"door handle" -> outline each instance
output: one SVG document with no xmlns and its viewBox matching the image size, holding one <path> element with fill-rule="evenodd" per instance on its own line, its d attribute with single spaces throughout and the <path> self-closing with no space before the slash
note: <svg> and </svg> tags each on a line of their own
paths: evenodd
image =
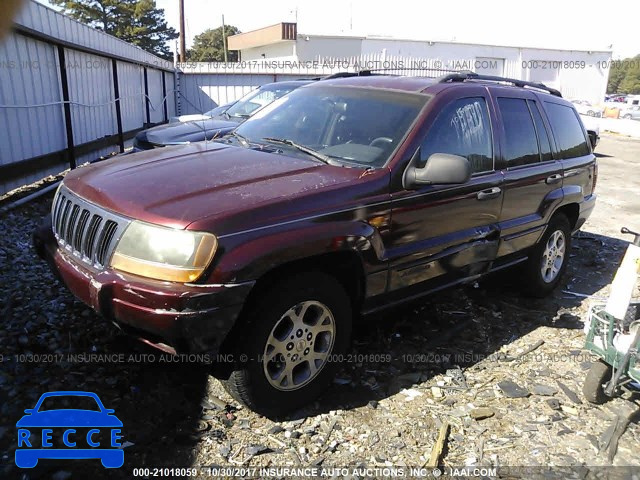
<svg viewBox="0 0 640 480">
<path fill-rule="evenodd" d="M 501 189 L 498 187 L 493 187 L 493 188 L 479 192 L 477 195 L 477 199 L 480 200 L 486 200 L 496 198 L 501 195 Z"/>
<path fill-rule="evenodd" d="M 546 183 L 549 184 L 553 184 L 558 183 L 563 179 L 563 175 L 561 174 L 555 174 L 548 177 L 547 176 Z"/>
</svg>

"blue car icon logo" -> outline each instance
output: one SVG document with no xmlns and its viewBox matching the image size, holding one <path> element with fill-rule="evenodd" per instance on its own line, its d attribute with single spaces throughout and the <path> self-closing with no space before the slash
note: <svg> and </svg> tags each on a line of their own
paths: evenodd
<svg viewBox="0 0 640 480">
<path fill-rule="evenodd" d="M 100 459 L 105 468 L 120 468 L 124 462 L 124 454 L 121 443 L 122 436 L 121 432 L 122 422 L 113 414 L 114 410 L 105 408 L 98 396 L 93 392 L 73 391 L 58 391 L 43 394 L 33 409 L 25 409 L 25 415 L 17 422 L 18 434 L 18 447 L 15 453 L 15 464 L 21 468 L 34 468 L 40 459 Z"/>
</svg>

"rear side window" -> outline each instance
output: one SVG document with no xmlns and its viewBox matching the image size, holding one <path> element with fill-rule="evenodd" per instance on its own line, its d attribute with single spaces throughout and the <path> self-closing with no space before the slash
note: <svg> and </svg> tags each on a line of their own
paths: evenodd
<svg viewBox="0 0 640 480">
<path fill-rule="evenodd" d="M 562 159 L 572 158 L 587 155 L 591 152 L 579 120 L 573 108 L 555 103 L 545 102 L 545 106 L 548 113 L 549 120 L 555 136 L 558 149 Z"/>
<path fill-rule="evenodd" d="M 440 113 L 429 130 L 421 147 L 421 165 L 424 165 L 430 156 L 435 153 L 444 153 L 457 155 L 465 157 L 469 162 L 473 173 L 493 171 L 493 153 L 491 128 L 489 116 L 485 99 L 481 97 L 473 97 L 455 100 L 446 106 Z"/>
<path fill-rule="evenodd" d="M 505 159 L 509 168 L 540 162 L 540 156 L 537 137 L 531 113 L 525 99 L 509 98 L 498 98 L 498 105 L 502 116 L 505 135 Z"/>
<path fill-rule="evenodd" d="M 538 136 L 539 147 L 540 149 L 541 159 L 543 162 L 553 160 L 553 157 L 549 137 L 547 131 L 536 101 L 528 100 L 527 102 L 532 115 Z"/>
</svg>

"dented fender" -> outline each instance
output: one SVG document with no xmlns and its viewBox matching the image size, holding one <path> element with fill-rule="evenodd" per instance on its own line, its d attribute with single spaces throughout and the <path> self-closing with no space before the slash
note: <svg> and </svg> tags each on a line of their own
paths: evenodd
<svg viewBox="0 0 640 480">
<path fill-rule="evenodd" d="M 366 221 L 350 221 L 344 220 L 327 223 L 318 223 L 310 222 L 292 225 L 288 228 L 272 229 L 266 232 L 256 232 L 252 234 L 221 237 L 219 247 L 222 251 L 210 277 L 215 282 L 240 282 L 258 279 L 271 270 L 285 264 L 326 254 L 341 252 L 354 252 L 361 261 L 365 276 L 386 269 L 385 253 L 380 230 Z"/>
</svg>

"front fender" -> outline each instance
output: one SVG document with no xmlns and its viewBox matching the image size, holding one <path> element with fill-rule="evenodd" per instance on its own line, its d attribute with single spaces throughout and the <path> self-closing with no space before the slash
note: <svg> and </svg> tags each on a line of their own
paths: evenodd
<svg viewBox="0 0 640 480">
<path fill-rule="evenodd" d="M 330 253 L 350 251 L 356 253 L 361 261 L 365 275 L 386 269 L 383 243 L 378 229 L 364 221 L 339 221 L 323 224 L 310 222 L 275 231 L 255 232 L 244 235 L 236 235 L 220 238 L 219 254 L 220 258 L 214 267 L 210 280 L 216 283 L 232 283 L 256 280 L 271 270 L 288 263 Z"/>
</svg>

